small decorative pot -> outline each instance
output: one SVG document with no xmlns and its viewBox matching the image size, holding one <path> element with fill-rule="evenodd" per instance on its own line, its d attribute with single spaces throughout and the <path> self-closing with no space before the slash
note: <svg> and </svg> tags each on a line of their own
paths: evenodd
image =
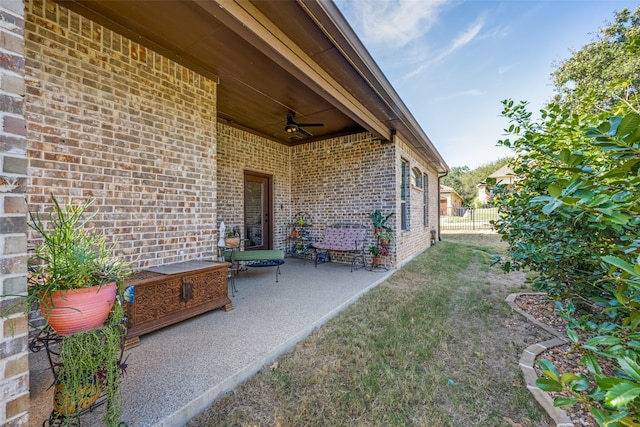
<svg viewBox="0 0 640 427">
<path fill-rule="evenodd" d="M 239 237 L 236 237 L 232 238 L 225 238 L 225 246 L 228 247 L 238 247 L 240 244 L 240 239 Z"/>
<path fill-rule="evenodd" d="M 54 397 L 54 409 L 58 414 L 65 415 L 75 414 L 89 408 L 100 396 L 102 392 L 102 388 L 96 384 L 88 384 L 75 391 L 71 391 L 67 392 L 63 386 L 59 384 L 55 386 Z"/>
</svg>

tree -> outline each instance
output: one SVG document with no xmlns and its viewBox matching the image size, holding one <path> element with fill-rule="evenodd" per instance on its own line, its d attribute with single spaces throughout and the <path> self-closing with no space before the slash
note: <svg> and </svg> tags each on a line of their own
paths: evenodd
<svg viewBox="0 0 640 427">
<path fill-rule="evenodd" d="M 456 167 L 452 167 L 450 174 L 442 178 L 441 184 L 454 188 L 462 197 L 465 206 L 470 206 L 477 202 L 477 184 L 485 181 L 488 176 L 509 162 L 510 157 L 506 157 L 480 166 L 471 171 L 468 166 Z"/>
<path fill-rule="evenodd" d="M 516 175 L 526 177 L 514 186 L 513 192 L 502 191 L 501 202 L 503 215 L 498 225 L 503 237 L 511 244 L 512 258 L 510 268 L 529 268 L 538 272 L 537 285 L 562 297 L 579 296 L 584 299 L 607 291 L 600 287 L 598 280 L 604 276 L 608 267 L 602 265 L 600 255 L 618 246 L 620 228 L 603 226 L 611 211 L 603 207 L 597 221 L 588 215 L 580 212 L 586 199 L 574 206 L 575 212 L 570 213 L 570 208 L 556 209 L 554 204 L 544 205 L 539 202 L 545 197 L 557 198 L 557 188 L 571 184 L 574 190 L 584 182 L 592 182 L 599 171 L 598 182 L 608 189 L 610 179 L 621 185 L 628 185 L 627 174 L 638 175 L 638 146 L 621 146 L 605 142 L 617 128 L 622 118 L 639 111 L 638 97 L 634 95 L 624 98 L 611 97 L 606 88 L 637 87 L 640 67 L 630 68 L 620 64 L 626 75 L 601 64 L 604 57 L 617 63 L 619 57 L 637 64 L 640 50 L 640 6 L 633 15 L 626 9 L 616 14 L 615 22 L 601 31 L 603 38 L 586 46 L 562 64 L 555 74 L 557 84 L 562 84 L 570 76 L 575 77 L 575 89 L 566 93 L 558 86 L 558 102 L 547 105 L 539 123 L 532 122 L 525 102 L 519 104 L 505 100 L 503 113 L 512 123 L 507 132 L 517 139 L 498 142 L 513 150 L 517 156 L 511 165 Z M 631 186 L 628 191 L 637 198 L 639 188 Z M 631 127 L 636 122 L 628 118 L 627 127 Z M 608 114 L 603 111 L 605 107 L 612 111 Z M 597 136 L 593 129 L 597 129 L 601 134 Z"/>
<path fill-rule="evenodd" d="M 462 184 L 464 176 L 470 172 L 470 168 L 467 166 L 455 166 L 451 168 L 450 173 L 441 179 L 442 184 L 453 188 L 460 193 L 462 189 Z"/>
<path fill-rule="evenodd" d="M 578 114 L 585 113 L 597 114 L 601 112 L 607 112 L 611 115 L 621 114 L 616 105 L 637 103 L 640 86 L 640 57 L 635 49 L 630 49 L 632 40 L 636 40 L 640 31 L 640 6 L 632 13 L 626 8 L 615 14 L 614 22 L 608 27 L 601 29 L 597 38 L 579 50 L 573 52 L 571 57 L 563 62 L 552 74 L 557 93 L 555 101 L 564 107 Z"/>
</svg>

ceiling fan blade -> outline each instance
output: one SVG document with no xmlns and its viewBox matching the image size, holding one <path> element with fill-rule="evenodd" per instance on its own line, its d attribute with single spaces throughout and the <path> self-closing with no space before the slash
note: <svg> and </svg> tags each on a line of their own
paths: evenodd
<svg viewBox="0 0 640 427">
<path fill-rule="evenodd" d="M 304 127 L 320 127 L 325 125 L 321 122 L 307 123 L 297 123 L 295 120 L 296 114 L 292 111 L 288 111 L 286 114 L 286 124 L 283 131 L 279 132 L 276 136 L 281 134 L 282 132 L 286 132 L 290 134 L 295 133 L 299 133 L 308 136 L 312 136 L 314 135 L 302 128 Z"/>
<path fill-rule="evenodd" d="M 298 132 L 299 132 L 307 136 L 314 136 L 311 133 L 300 127 L 300 125 L 298 125 Z"/>
</svg>

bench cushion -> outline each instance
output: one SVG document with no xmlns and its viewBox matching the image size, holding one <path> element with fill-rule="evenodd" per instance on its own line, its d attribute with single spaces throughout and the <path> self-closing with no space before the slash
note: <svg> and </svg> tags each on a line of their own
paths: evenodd
<svg viewBox="0 0 640 427">
<path fill-rule="evenodd" d="M 313 247 L 318 249 L 342 251 L 355 251 L 362 250 L 366 234 L 366 228 L 329 227 L 325 231 L 324 237 L 322 241 L 313 243 Z"/>
<path fill-rule="evenodd" d="M 285 252 L 281 250 L 248 250 L 246 251 L 235 251 L 234 256 L 235 261 L 249 261 L 272 260 L 284 260 Z M 231 251 L 225 251 L 224 255 L 226 261 L 231 261 Z"/>
</svg>

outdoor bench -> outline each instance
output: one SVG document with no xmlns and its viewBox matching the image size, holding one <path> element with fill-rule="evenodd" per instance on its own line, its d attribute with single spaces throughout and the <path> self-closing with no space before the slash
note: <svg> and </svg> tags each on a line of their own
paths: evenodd
<svg viewBox="0 0 640 427">
<path fill-rule="evenodd" d="M 225 260 L 232 263 L 232 270 L 236 273 L 240 271 L 239 263 L 244 262 L 246 267 L 276 267 L 276 282 L 278 282 L 278 276 L 280 273 L 280 265 L 284 264 L 285 251 L 279 250 L 247 250 L 243 251 L 229 250 L 225 250 L 224 254 Z"/>
<path fill-rule="evenodd" d="M 315 265 L 317 268 L 319 251 L 331 251 L 346 252 L 351 254 L 351 271 L 358 268 L 366 266 L 364 248 L 366 237 L 367 228 L 359 224 L 333 224 L 325 229 L 322 241 L 314 242 L 310 245 L 316 250 Z M 357 262 L 361 265 L 356 267 Z"/>
</svg>

